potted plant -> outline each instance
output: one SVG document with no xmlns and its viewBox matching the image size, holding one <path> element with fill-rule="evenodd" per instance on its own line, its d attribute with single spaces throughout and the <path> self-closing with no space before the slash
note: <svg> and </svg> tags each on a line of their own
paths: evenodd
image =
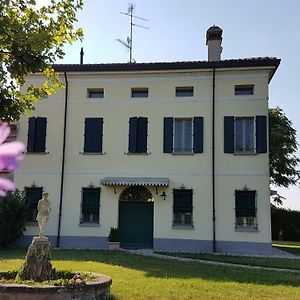
<svg viewBox="0 0 300 300">
<path fill-rule="evenodd" d="M 115 227 L 111 227 L 110 232 L 108 238 L 108 249 L 111 250 L 119 250 L 120 248 L 120 233 L 119 229 Z"/>
</svg>

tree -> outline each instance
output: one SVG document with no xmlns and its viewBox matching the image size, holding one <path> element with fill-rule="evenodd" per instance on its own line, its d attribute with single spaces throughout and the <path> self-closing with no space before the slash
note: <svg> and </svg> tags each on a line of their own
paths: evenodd
<svg viewBox="0 0 300 300">
<path fill-rule="evenodd" d="M 56 59 L 64 57 L 63 46 L 67 43 L 72 43 L 83 37 L 82 29 L 75 29 L 73 24 L 77 21 L 76 16 L 76 12 L 83 7 L 83 0 L 49 0 L 47 5 L 38 8 L 35 0 L 0 0 L 0 120 L 10 121 L 19 119 L 20 115 L 26 113 L 34 109 L 34 103 L 41 99 L 42 96 L 50 95 L 59 88 L 64 86 L 59 79 L 58 74 L 53 70 L 52 66 Z M 21 93 L 20 88 L 24 83 L 27 76 L 36 72 L 43 72 L 45 76 L 45 82 L 39 86 L 29 86 L 25 92 Z"/>
<path fill-rule="evenodd" d="M 296 130 L 292 127 L 292 123 L 285 115 L 281 108 L 278 107 L 269 109 L 269 157 L 270 161 L 269 163 L 270 179 L 271 183 L 280 186 L 287 187 L 291 185 L 295 185 L 298 181 L 300 177 L 300 171 L 296 169 L 300 161 L 300 159 L 296 157 L 295 153 L 298 148 L 298 144 L 296 140 Z M 280 203 L 281 202 L 280 195 L 276 200 Z"/>
<path fill-rule="evenodd" d="M 0 247 L 5 246 L 16 240 L 16 239 L 20 237 L 25 229 L 25 218 L 27 209 L 24 192 L 17 190 L 14 192 L 8 192 L 7 196 L 0 201 Z"/>
</svg>

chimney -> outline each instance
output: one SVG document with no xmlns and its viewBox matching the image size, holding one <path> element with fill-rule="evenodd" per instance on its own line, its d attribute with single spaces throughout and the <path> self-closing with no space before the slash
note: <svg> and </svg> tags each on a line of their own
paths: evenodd
<svg viewBox="0 0 300 300">
<path fill-rule="evenodd" d="M 214 25 L 207 30 L 206 39 L 206 44 L 208 47 L 208 61 L 220 61 L 221 59 L 221 55 L 222 49 L 221 45 L 222 39 L 222 34 L 223 30 L 219 27 Z"/>
<path fill-rule="evenodd" d="M 84 57 L 83 47 L 81 47 L 80 56 L 80 64 L 83 64 L 83 55 Z"/>
</svg>

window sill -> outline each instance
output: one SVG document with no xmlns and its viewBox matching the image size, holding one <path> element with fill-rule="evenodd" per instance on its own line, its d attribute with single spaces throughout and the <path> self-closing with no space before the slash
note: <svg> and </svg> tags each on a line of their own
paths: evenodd
<svg viewBox="0 0 300 300">
<path fill-rule="evenodd" d="M 78 224 L 80 227 L 100 227 L 100 223 L 91 223 L 93 222 L 89 223 L 81 222 Z"/>
<path fill-rule="evenodd" d="M 124 155 L 151 155 L 151 152 L 145 152 L 141 153 L 135 152 L 124 152 Z"/>
<path fill-rule="evenodd" d="M 194 153 L 192 152 L 173 152 L 172 155 L 194 155 Z"/>
<path fill-rule="evenodd" d="M 237 232 L 257 232 L 259 231 L 258 228 L 254 227 L 236 227 L 235 230 Z"/>
<path fill-rule="evenodd" d="M 83 152 L 79 152 L 79 154 L 86 155 L 106 155 L 106 152 L 85 152 L 81 151 Z"/>
<path fill-rule="evenodd" d="M 27 152 L 22 152 L 27 155 L 28 154 L 44 154 L 45 155 L 50 153 L 48 152 L 31 152 L 25 151 Z"/>
<path fill-rule="evenodd" d="M 241 156 L 245 155 L 248 156 L 246 155 L 254 156 L 258 154 L 255 152 L 248 152 L 244 151 L 246 152 L 235 152 L 232 154 L 240 156 L 238 155 L 242 155 Z"/>
<path fill-rule="evenodd" d="M 29 222 L 25 222 L 25 226 L 32 226 L 37 227 L 38 226 L 38 222 L 36 221 L 33 221 Z"/>
<path fill-rule="evenodd" d="M 179 225 L 175 224 L 177 225 L 172 225 L 172 229 L 177 229 L 190 230 L 194 230 L 194 226 L 192 225 L 183 225 L 177 224 Z"/>
</svg>

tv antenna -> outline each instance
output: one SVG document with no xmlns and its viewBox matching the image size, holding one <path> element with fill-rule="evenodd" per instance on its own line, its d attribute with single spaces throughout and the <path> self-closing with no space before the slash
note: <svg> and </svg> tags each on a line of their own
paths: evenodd
<svg viewBox="0 0 300 300">
<path fill-rule="evenodd" d="M 127 12 L 121 12 L 121 14 L 125 15 L 129 17 L 130 17 L 130 37 L 127 37 L 127 41 L 126 42 L 120 39 L 117 39 L 117 42 L 118 41 L 128 49 L 130 54 L 129 61 L 131 63 L 136 61 L 132 58 L 133 40 L 133 26 L 139 27 L 144 29 L 148 29 L 150 28 L 137 24 L 133 23 L 133 19 L 136 19 L 144 21 L 148 21 L 150 20 L 133 15 L 133 11 L 135 10 L 135 5 L 131 3 L 129 3 L 128 10 Z"/>
</svg>

